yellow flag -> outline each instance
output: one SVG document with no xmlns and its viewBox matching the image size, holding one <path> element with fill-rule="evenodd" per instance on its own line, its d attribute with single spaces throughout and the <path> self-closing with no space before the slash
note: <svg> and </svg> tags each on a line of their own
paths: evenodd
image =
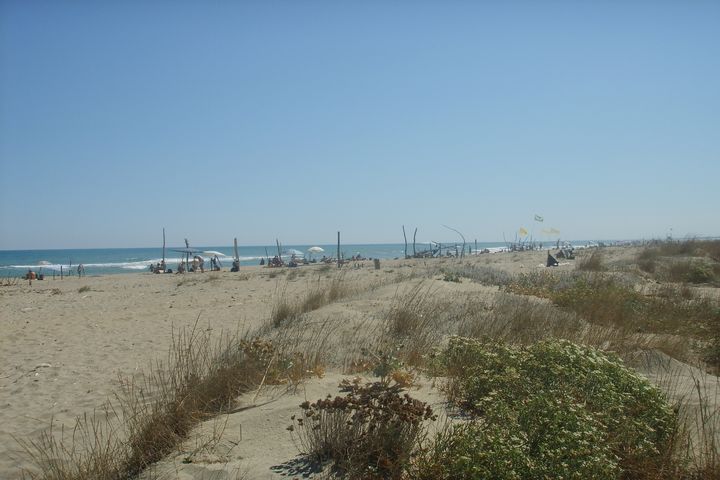
<svg viewBox="0 0 720 480">
<path fill-rule="evenodd" d="M 518 232 L 520 236 L 526 236 L 528 235 L 528 231 L 525 228 L 521 227 Z"/>
</svg>

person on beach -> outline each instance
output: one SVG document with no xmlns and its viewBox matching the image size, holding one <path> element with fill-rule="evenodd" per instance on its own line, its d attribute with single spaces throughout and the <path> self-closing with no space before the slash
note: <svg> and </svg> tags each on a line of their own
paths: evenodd
<svg viewBox="0 0 720 480">
<path fill-rule="evenodd" d="M 80 263 L 77 268 L 78 277 L 80 277 L 85 276 L 85 272 L 84 265 L 81 263 Z"/>
<path fill-rule="evenodd" d="M 159 263 L 160 272 L 163 273 L 166 271 L 166 264 L 164 259 Z"/>
<path fill-rule="evenodd" d="M 185 267 L 185 263 L 182 261 L 181 261 L 178 266 L 177 273 L 183 274 L 186 270 Z"/>
</svg>

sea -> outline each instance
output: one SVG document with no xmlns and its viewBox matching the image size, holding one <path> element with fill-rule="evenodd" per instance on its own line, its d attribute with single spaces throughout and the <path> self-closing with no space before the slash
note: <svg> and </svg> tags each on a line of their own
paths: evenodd
<svg viewBox="0 0 720 480">
<path fill-rule="evenodd" d="M 0 278 L 24 276 L 30 270 L 50 276 L 55 275 L 76 275 L 78 265 L 82 263 L 86 275 L 110 275 L 149 271 L 150 265 L 160 262 L 162 258 L 162 247 L 146 248 L 63 249 L 41 250 L 0 250 Z M 363 258 L 394 259 L 403 258 L 405 254 L 405 244 L 341 244 L 340 249 L 341 257 L 347 259 L 358 255 Z M 337 245 L 283 245 L 280 252 L 286 261 L 294 254 L 299 258 L 305 257 L 309 260 L 320 260 L 324 256 L 337 258 Z M 279 253 L 276 245 L 269 246 L 238 246 L 238 250 L 241 266 L 258 265 L 262 259 L 271 258 Z M 217 253 L 222 267 L 227 270 L 231 265 L 233 258 L 233 246 L 204 246 L 191 248 L 205 259 L 209 269 L 209 260 Z M 508 247 L 505 242 L 474 242 L 465 246 L 473 253 L 487 249 L 491 253 L 503 251 Z M 185 258 L 184 247 L 166 248 L 165 255 L 166 265 L 175 271 L 179 262 Z M 428 250 L 431 246 L 427 244 L 416 244 L 416 251 Z M 308 250 L 312 247 L 321 247 L 323 252 L 311 254 Z M 451 253 L 455 253 L 455 244 L 443 244 Z M 571 242 L 576 245 L 583 246 L 588 242 Z M 411 254 L 413 249 L 409 243 L 408 249 Z"/>
</svg>

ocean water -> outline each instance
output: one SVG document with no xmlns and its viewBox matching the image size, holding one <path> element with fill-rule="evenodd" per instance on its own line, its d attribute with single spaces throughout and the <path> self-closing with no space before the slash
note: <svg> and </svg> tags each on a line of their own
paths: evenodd
<svg viewBox="0 0 720 480">
<path fill-rule="evenodd" d="M 106 275 L 149 271 L 149 265 L 159 262 L 162 258 L 162 248 L 148 248 L 77 249 L 57 250 L 0 250 L 0 278 L 22 276 L 30 269 L 48 276 L 59 275 L 62 267 L 63 274 L 76 274 L 78 264 L 83 263 L 86 275 Z M 366 258 L 392 259 L 404 257 L 404 244 L 341 244 L 341 255 L 346 259 L 358 254 Z M 258 265 L 261 258 L 272 257 L 277 254 L 277 246 L 239 246 L 238 251 L 242 266 Z M 324 255 L 335 258 L 338 245 L 319 245 L 326 252 L 312 255 L 307 251 L 312 245 L 282 245 L 283 256 L 288 259 L 293 249 L 303 253 L 308 258 L 320 259 Z M 204 246 L 192 248 L 196 250 L 221 252 L 227 256 L 220 258 L 222 267 L 228 269 L 232 264 L 233 246 Z M 166 248 L 166 264 L 175 271 L 184 254 L 173 250 L 183 247 Z M 500 251 L 506 245 L 501 242 L 478 242 L 477 246 L 479 250 L 487 248 L 493 251 Z M 419 251 L 431 248 L 428 244 L 417 244 L 415 248 Z M 212 254 L 202 254 L 208 267 Z M 474 242 L 470 247 L 475 248 Z"/>
</svg>

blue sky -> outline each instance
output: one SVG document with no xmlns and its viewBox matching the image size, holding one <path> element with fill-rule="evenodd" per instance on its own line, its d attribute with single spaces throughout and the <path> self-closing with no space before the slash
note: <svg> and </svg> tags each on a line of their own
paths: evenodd
<svg viewBox="0 0 720 480">
<path fill-rule="evenodd" d="M 228 245 L 236 235 L 241 244 L 271 244 L 277 236 L 286 244 L 331 243 L 339 229 L 348 243 L 402 242 L 401 225 L 418 230 L 418 241 L 458 239 L 444 224 L 462 231 L 469 240 L 496 241 L 522 227 L 555 227 L 568 239 L 642 238 L 689 235 L 720 235 L 720 2 L 530 2 L 314 1 L 202 2 L 0 1 L 0 249 L 153 246 L 164 226 L 173 245 L 188 237 L 196 245 Z M 536 213 L 546 218 L 542 225 L 531 221 Z"/>
</svg>

